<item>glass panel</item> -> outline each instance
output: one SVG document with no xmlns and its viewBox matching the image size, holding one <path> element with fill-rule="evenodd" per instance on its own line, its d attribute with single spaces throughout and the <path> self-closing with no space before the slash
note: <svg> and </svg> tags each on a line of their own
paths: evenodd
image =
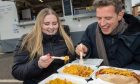
<svg viewBox="0 0 140 84">
<path fill-rule="evenodd" d="M 50 7 L 55 10 L 60 17 L 64 16 L 63 15 L 62 2 L 62 0 L 15 0 L 16 5 L 18 13 L 19 19 L 20 20 L 34 20 L 35 19 L 37 15 L 40 10 L 46 7 Z M 27 14 L 29 14 L 29 16 L 24 16 Z M 31 18 L 27 18 L 28 17 L 29 17 Z M 31 14 L 31 17 L 30 16 Z"/>
<path fill-rule="evenodd" d="M 91 13 L 95 11 L 93 5 L 92 7 L 93 0 L 72 0 L 73 7 L 73 11 L 74 15 L 87 13 Z"/>
</svg>

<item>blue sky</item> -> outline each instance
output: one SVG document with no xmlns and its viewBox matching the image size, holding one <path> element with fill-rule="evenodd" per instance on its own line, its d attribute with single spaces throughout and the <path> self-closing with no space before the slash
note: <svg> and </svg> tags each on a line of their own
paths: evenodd
<svg viewBox="0 0 140 84">
<path fill-rule="evenodd" d="M 135 4 L 140 2 L 140 0 L 132 0 L 132 6 L 136 5 Z"/>
</svg>

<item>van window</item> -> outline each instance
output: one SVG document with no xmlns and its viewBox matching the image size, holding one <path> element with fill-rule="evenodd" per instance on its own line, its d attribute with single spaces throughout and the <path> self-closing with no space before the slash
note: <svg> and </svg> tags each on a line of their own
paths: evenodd
<svg viewBox="0 0 140 84">
<path fill-rule="evenodd" d="M 83 14 L 86 13 L 90 13 L 95 12 L 95 10 L 93 6 L 92 7 L 93 0 L 74 0 L 72 1 L 73 9 L 73 15 Z"/>
<path fill-rule="evenodd" d="M 60 17 L 64 16 L 63 15 L 62 0 L 15 0 L 16 5 L 18 14 L 19 20 L 34 20 L 35 19 L 37 15 L 40 10 L 46 7 L 50 7 L 55 10 Z"/>
</svg>

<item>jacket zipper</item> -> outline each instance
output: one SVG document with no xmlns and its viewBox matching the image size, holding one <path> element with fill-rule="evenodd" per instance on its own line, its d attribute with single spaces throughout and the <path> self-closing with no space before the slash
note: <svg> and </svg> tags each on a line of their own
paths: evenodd
<svg viewBox="0 0 140 84">
<path fill-rule="evenodd" d="M 112 44 L 114 44 L 114 38 L 112 38 Z"/>
<path fill-rule="evenodd" d="M 51 53 L 53 56 L 54 52 L 53 47 L 51 42 L 50 41 L 50 46 L 52 53 Z"/>
</svg>

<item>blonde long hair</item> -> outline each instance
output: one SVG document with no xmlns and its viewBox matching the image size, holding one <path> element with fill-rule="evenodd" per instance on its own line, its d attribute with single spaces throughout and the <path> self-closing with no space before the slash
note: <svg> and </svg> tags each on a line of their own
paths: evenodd
<svg viewBox="0 0 140 84">
<path fill-rule="evenodd" d="M 30 58 L 32 59 L 36 57 L 36 56 L 40 56 L 44 55 L 42 42 L 43 38 L 41 26 L 43 22 L 44 17 L 47 15 L 53 14 L 54 15 L 57 17 L 58 25 L 59 23 L 59 28 L 58 30 L 59 32 L 62 36 L 63 37 L 67 47 L 71 54 L 74 54 L 74 47 L 73 43 L 71 39 L 66 33 L 63 28 L 63 26 L 62 26 L 58 16 L 55 11 L 54 11 L 50 8 L 45 8 L 41 10 L 37 16 L 35 24 L 31 32 L 26 35 L 23 39 L 21 46 L 21 49 L 23 49 L 23 48 L 27 50 L 30 54 Z"/>
</svg>

